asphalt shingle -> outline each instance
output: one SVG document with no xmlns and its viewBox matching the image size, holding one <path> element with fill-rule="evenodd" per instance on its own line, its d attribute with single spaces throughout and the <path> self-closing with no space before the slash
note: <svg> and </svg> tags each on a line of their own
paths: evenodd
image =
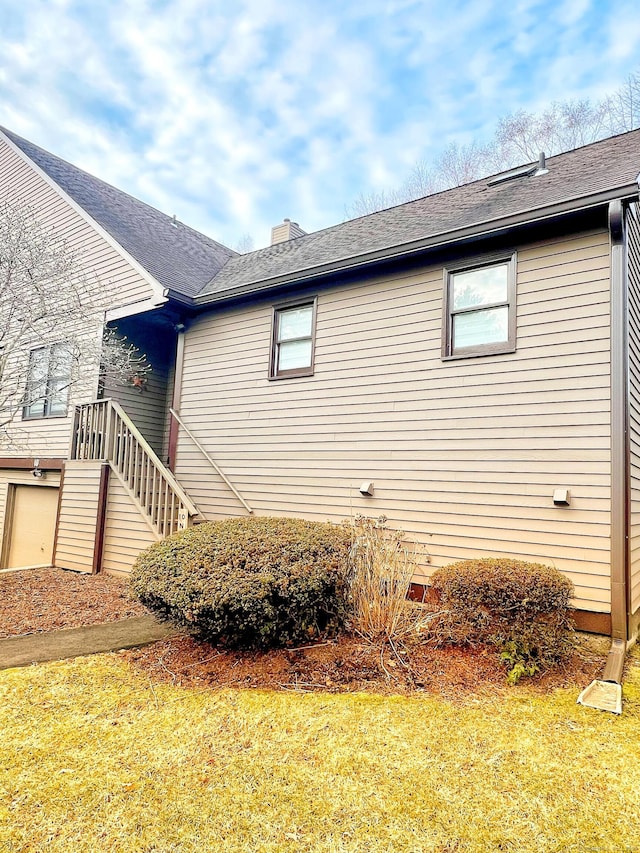
<svg viewBox="0 0 640 853">
<path fill-rule="evenodd" d="M 523 176 L 489 186 L 487 178 L 353 220 L 230 260 L 201 291 L 198 300 L 215 299 L 239 289 L 249 290 L 271 280 L 300 273 L 385 250 L 443 235 L 444 240 L 459 230 L 476 228 L 481 231 L 485 225 L 519 215 L 533 214 L 556 205 L 593 196 L 597 194 L 626 189 L 635 184 L 640 168 L 640 129 L 549 158 L 547 162 L 548 174 Z"/>
<path fill-rule="evenodd" d="M 577 206 L 601 194 L 615 197 L 633 193 L 640 168 L 640 129 L 613 137 L 547 159 L 547 174 L 522 176 L 490 185 L 487 178 L 353 220 L 241 256 L 212 239 L 162 213 L 7 130 L 0 130 L 97 222 L 161 284 L 175 294 L 204 304 L 235 293 L 257 291 L 283 280 L 294 281 L 343 263 L 347 266 L 377 255 L 391 255 L 413 245 L 453 240 L 460 231 L 479 233 L 512 218 L 526 221 L 559 205 Z"/>
<path fill-rule="evenodd" d="M 128 253 L 164 287 L 179 295 L 191 297 L 197 294 L 235 253 L 230 249 L 180 222 L 173 224 L 173 218 L 63 160 L 4 128 L 0 128 L 5 135 L 38 166 L 122 246 Z"/>
</svg>

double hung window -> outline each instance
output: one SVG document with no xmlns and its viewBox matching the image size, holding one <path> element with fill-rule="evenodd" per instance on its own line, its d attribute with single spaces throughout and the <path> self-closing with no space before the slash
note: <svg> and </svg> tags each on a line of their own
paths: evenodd
<svg viewBox="0 0 640 853">
<path fill-rule="evenodd" d="M 312 300 L 274 308 L 270 373 L 270 379 L 300 376 L 313 375 L 316 301 Z"/>
<path fill-rule="evenodd" d="M 72 366 L 72 353 L 68 344 L 55 344 L 30 351 L 27 380 L 23 408 L 23 418 L 27 419 L 62 416 L 66 415 L 67 409 Z"/>
<path fill-rule="evenodd" d="M 510 352 L 516 349 L 515 254 L 491 262 L 468 266 L 450 266 L 445 269 L 445 312 L 443 328 L 443 358 L 453 358 Z"/>
</svg>

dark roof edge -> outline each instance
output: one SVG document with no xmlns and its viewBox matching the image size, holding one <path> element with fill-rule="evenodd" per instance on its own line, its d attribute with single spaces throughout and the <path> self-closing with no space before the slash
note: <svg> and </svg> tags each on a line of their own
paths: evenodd
<svg viewBox="0 0 640 853">
<path fill-rule="evenodd" d="M 626 199 L 638 196 L 639 186 L 636 182 L 592 195 L 574 198 L 545 207 L 535 208 L 526 211 L 452 231 L 447 231 L 421 239 L 393 245 L 389 247 L 344 258 L 329 263 L 301 269 L 287 274 L 252 282 L 216 293 L 197 295 L 192 302 L 198 307 L 264 291 L 283 285 L 304 282 L 308 279 L 357 268 L 368 264 L 414 254 L 425 250 L 439 248 L 473 237 L 488 236 L 515 226 L 536 223 L 566 213 L 574 213 L 599 206 L 615 199 Z"/>
</svg>

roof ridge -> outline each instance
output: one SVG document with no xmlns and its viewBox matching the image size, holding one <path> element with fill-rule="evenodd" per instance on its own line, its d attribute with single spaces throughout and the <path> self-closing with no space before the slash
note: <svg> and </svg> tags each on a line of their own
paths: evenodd
<svg viewBox="0 0 640 853">
<path fill-rule="evenodd" d="M 20 143 L 24 143 L 28 147 L 34 148 L 43 154 L 77 173 L 84 175 L 105 187 L 147 208 L 151 211 L 165 218 L 168 224 L 177 222 L 191 233 L 230 252 L 231 256 L 238 255 L 236 251 L 199 230 L 194 228 L 175 216 L 168 214 L 140 198 L 97 176 L 85 169 L 25 138 L 1 125 L 0 130 L 31 159 L 29 154 Z M 49 176 L 53 180 L 60 186 L 55 176 L 49 174 L 48 169 L 43 169 Z"/>
<path fill-rule="evenodd" d="M 5 137 L 85 214 L 172 296 L 181 300 L 193 298 L 231 258 L 238 257 L 235 251 L 216 240 L 145 202 L 5 128 L 0 128 Z"/>
<path fill-rule="evenodd" d="M 342 222 L 283 243 L 230 259 L 198 293 L 199 302 L 223 293 L 247 292 L 307 278 L 315 272 L 321 275 L 336 267 L 337 259 L 377 258 L 402 251 L 402 247 L 432 244 L 437 237 L 465 233 L 479 233 L 485 224 L 518 218 L 522 221 L 542 210 L 576 208 L 588 200 L 637 193 L 637 180 L 640 169 L 640 128 L 598 140 L 548 157 L 546 170 L 491 185 L 489 176 Z"/>
</svg>

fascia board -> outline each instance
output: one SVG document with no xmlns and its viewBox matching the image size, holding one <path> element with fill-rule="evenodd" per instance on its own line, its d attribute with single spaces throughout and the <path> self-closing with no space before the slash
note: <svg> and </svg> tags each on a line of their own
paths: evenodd
<svg viewBox="0 0 640 853">
<path fill-rule="evenodd" d="M 291 273 L 248 283 L 228 290 L 194 297 L 195 305 L 199 307 L 265 291 L 288 284 L 304 283 L 310 279 L 346 271 L 377 262 L 392 260 L 399 257 L 409 257 L 422 251 L 439 249 L 472 238 L 487 238 L 519 225 L 536 224 L 563 214 L 581 212 L 601 205 L 615 199 L 628 199 L 638 196 L 638 185 L 635 183 L 597 194 L 569 199 L 550 206 L 527 210 L 505 217 L 458 229 L 437 234 L 424 239 L 409 241 L 371 252 L 362 253 L 324 264 L 298 270 Z"/>
<path fill-rule="evenodd" d="M 165 305 L 168 301 L 167 297 L 160 300 L 153 298 L 123 305 L 116 308 L 105 311 L 105 321 L 110 322 L 129 317 L 150 311 Z"/>
</svg>

